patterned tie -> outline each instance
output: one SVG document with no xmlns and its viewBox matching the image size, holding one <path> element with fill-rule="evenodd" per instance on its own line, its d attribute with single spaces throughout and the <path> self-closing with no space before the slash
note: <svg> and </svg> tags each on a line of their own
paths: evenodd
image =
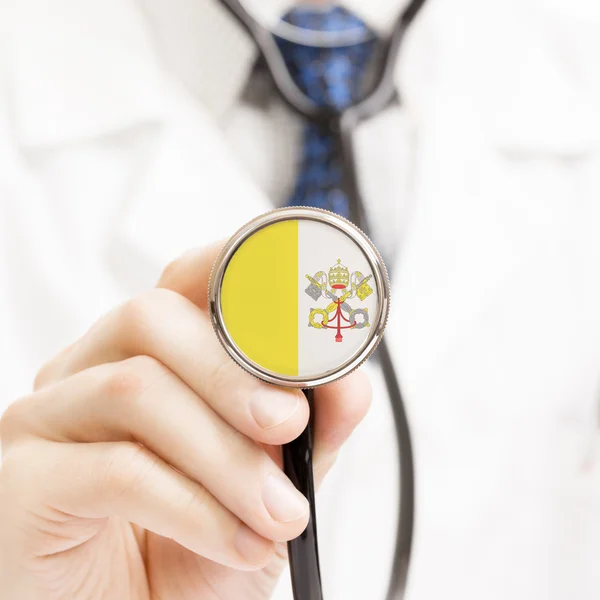
<svg viewBox="0 0 600 600">
<path fill-rule="evenodd" d="M 374 47 L 372 40 L 345 46 L 325 48 L 303 45 L 277 37 L 277 42 L 290 74 L 303 92 L 317 105 L 340 111 L 352 104 L 359 94 L 363 77 Z M 336 136 L 331 131 L 328 124 L 307 123 L 305 127 L 301 166 L 295 189 L 288 203 L 292 206 L 310 206 L 331 210 L 349 219 L 350 214 L 348 198 L 342 189 L 342 172 L 340 151 Z M 322 10 L 306 7 L 296 7 L 284 16 L 283 20 L 297 27 L 328 32 L 345 31 L 350 29 L 368 31 L 366 24 L 343 8 L 337 7 Z"/>
</svg>

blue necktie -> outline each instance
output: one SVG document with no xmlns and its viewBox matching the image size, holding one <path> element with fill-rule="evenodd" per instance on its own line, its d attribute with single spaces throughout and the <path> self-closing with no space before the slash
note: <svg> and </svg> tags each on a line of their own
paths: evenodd
<svg viewBox="0 0 600 600">
<path fill-rule="evenodd" d="M 277 42 L 289 72 L 300 89 L 318 106 L 331 108 L 340 111 L 352 104 L 359 94 L 363 75 L 373 51 L 374 42 L 366 41 L 352 45 L 327 48 L 309 46 L 278 38 Z M 342 189 L 342 173 L 340 152 L 337 139 L 326 124 L 307 123 L 304 132 L 303 150 L 300 170 L 295 189 L 288 203 L 292 206 L 310 206 L 331 210 L 349 219 L 350 214 L 348 198 Z M 327 31 L 368 30 L 366 24 L 346 10 L 339 7 L 323 10 L 306 7 L 293 8 L 282 19 L 295 26 L 309 30 Z"/>
</svg>

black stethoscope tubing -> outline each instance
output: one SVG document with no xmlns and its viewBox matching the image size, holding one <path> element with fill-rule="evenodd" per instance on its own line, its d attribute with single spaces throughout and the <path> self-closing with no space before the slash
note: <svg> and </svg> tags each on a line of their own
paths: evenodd
<svg viewBox="0 0 600 600">
<path fill-rule="evenodd" d="M 240 0 L 220 0 L 252 37 L 276 89 L 284 101 L 296 112 L 306 119 L 329 126 L 340 144 L 344 174 L 343 188 L 349 200 L 352 221 L 369 236 L 370 230 L 367 211 L 360 192 L 353 140 L 353 134 L 358 124 L 379 113 L 393 103 L 400 101 L 394 78 L 400 48 L 407 29 L 427 0 L 412 0 L 397 18 L 391 33 L 386 41 L 375 83 L 363 99 L 340 113 L 317 105 L 298 88 L 287 69 L 272 32 L 260 24 L 244 7 Z M 388 345 L 384 336 L 377 351 L 393 413 L 399 457 L 400 498 L 396 545 L 387 596 L 387 600 L 397 600 L 404 596 L 407 581 L 414 526 L 415 500 L 414 466 L 410 430 L 400 386 Z M 288 544 L 293 589 L 295 600 L 323 600 L 319 565 L 312 465 L 313 440 L 311 423 L 299 438 L 283 448 L 284 470 L 296 486 L 310 501 L 311 515 L 308 526 L 301 536 Z M 312 411 L 313 390 L 305 390 L 306 394 Z"/>
</svg>

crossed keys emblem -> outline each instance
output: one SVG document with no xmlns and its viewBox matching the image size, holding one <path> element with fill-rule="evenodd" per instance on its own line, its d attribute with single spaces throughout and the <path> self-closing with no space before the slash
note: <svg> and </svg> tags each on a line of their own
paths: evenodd
<svg viewBox="0 0 600 600">
<path fill-rule="evenodd" d="M 328 276 L 324 271 L 319 271 L 312 276 L 306 275 L 310 283 L 304 292 L 316 301 L 323 297 L 331 301 L 326 308 L 310 308 L 308 327 L 319 329 L 332 329 L 336 330 L 335 342 L 343 342 L 342 329 L 362 329 L 369 326 L 369 316 L 367 308 L 352 308 L 347 301 L 356 297 L 363 301 L 374 292 L 368 283 L 372 275 L 364 276 L 359 270 L 350 274 L 348 268 L 341 263 L 341 259 L 338 259 L 337 264 L 330 268 Z"/>
</svg>

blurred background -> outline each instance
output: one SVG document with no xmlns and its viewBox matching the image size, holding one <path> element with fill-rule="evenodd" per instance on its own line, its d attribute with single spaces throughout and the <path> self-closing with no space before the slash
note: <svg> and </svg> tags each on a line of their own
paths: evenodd
<svg viewBox="0 0 600 600">
<path fill-rule="evenodd" d="M 414 438 L 417 475 L 417 524 L 409 597 L 588 599 L 600 594 L 600 481 L 598 459 L 600 356 L 600 35 L 600 4 L 589 0 L 428 0 L 403 39 L 393 77 L 401 99 L 359 125 L 354 133 L 360 187 L 366 201 L 373 238 L 388 260 L 393 283 L 393 310 L 388 335 L 405 394 Z M 40 365 L 82 335 L 97 318 L 123 300 L 154 285 L 165 265 L 187 249 L 225 238 L 255 215 L 288 202 L 305 159 L 306 124 L 277 94 L 251 37 L 217 0 L 0 0 L 0 413 L 15 399 L 29 392 Z M 377 393 L 372 411 L 325 486 L 320 507 L 327 598 L 383 598 L 392 555 L 398 494 L 395 441 L 390 409 L 384 393 Z M 383 41 L 406 4 L 401 0 L 348 0 L 342 4 Z M 265 25 L 273 26 L 294 2 L 259 0 L 247 3 Z M 377 368 L 370 369 L 379 391 Z"/>
</svg>

